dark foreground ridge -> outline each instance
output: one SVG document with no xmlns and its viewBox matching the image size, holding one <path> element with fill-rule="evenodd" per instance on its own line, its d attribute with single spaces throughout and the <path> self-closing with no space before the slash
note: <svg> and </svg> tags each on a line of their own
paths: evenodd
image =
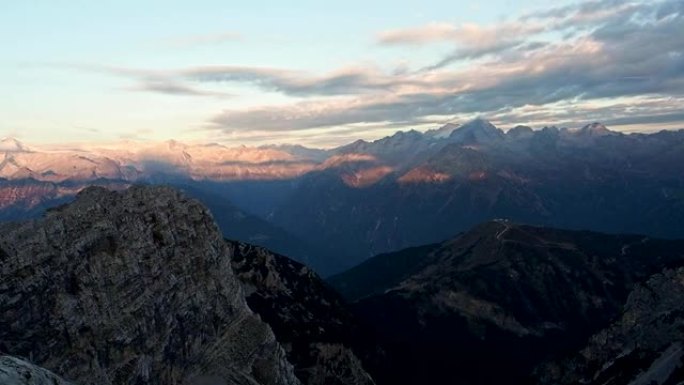
<svg viewBox="0 0 684 385">
<path fill-rule="evenodd" d="M 684 242 L 652 239 L 643 236 L 613 235 L 522 226 L 505 221 L 487 222 L 442 244 L 381 255 L 345 273 L 331 278 L 329 282 L 352 301 L 358 314 L 375 328 L 376 332 L 387 345 L 388 359 L 370 371 L 379 383 L 396 384 L 441 383 L 477 384 L 511 383 L 526 384 L 538 382 L 533 376 L 534 368 L 542 363 L 561 359 L 579 351 L 591 336 L 618 319 L 626 302 L 629 310 L 648 291 L 641 287 L 633 288 L 668 267 L 684 265 Z M 608 332 L 614 346 L 609 350 L 601 344 L 606 338 L 596 337 L 584 352 L 589 352 L 586 360 L 577 360 L 546 366 L 564 375 L 550 378 L 550 370 L 538 370 L 537 374 L 552 379 L 545 383 L 578 383 L 627 350 L 629 344 L 620 338 L 639 342 L 636 331 L 629 331 L 629 326 L 635 326 L 634 311 L 627 310 L 625 321 Z M 660 289 L 661 303 L 650 306 L 659 309 L 660 316 L 649 320 L 647 311 L 636 324 L 658 335 L 646 349 L 650 355 L 639 351 L 633 354 L 646 369 L 661 350 L 669 347 L 656 341 L 681 341 L 681 331 L 672 333 L 674 319 L 681 321 L 681 306 L 674 291 L 672 300 L 667 298 L 667 290 Z M 660 328 L 655 326 L 668 321 L 671 328 Z M 673 356 L 677 364 L 682 362 L 680 354 Z M 376 276 L 369 284 L 368 276 Z M 657 283 L 664 279 L 652 278 Z"/>
</svg>

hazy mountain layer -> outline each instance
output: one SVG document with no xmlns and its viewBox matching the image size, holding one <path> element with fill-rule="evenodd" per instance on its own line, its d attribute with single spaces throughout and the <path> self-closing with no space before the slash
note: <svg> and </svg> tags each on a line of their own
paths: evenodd
<svg viewBox="0 0 684 385">
<path fill-rule="evenodd" d="M 189 145 L 171 141 L 163 143 L 91 146 L 45 151 L 10 140 L 0 147 L 4 157 L 0 172 L 7 180 L 0 182 L 0 219 L 30 217 L 56 202 L 65 202 L 75 191 L 75 187 L 98 183 L 141 181 L 156 184 L 170 184 L 201 192 L 221 224 L 224 218 L 213 206 L 233 206 L 245 216 L 245 231 L 226 232 L 226 236 L 271 248 L 305 262 L 324 275 L 340 272 L 378 254 L 440 241 L 482 222 L 499 218 L 537 225 L 615 233 L 638 233 L 656 237 L 684 238 L 684 170 L 684 131 L 665 131 L 652 134 L 621 134 L 595 122 L 579 129 L 544 128 L 538 131 L 521 125 L 505 132 L 480 118 L 460 126 L 451 124 L 423 133 L 416 131 L 401 132 L 373 142 L 359 141 L 331 150 L 308 149 L 300 146 L 228 147 L 217 145 Z"/>
<path fill-rule="evenodd" d="M 349 267 L 376 254 L 439 241 L 484 221 L 500 218 L 538 225 L 616 233 L 640 233 L 658 237 L 673 238 L 684 237 L 684 167 L 684 131 L 626 135 L 612 132 L 597 123 L 578 130 L 560 130 L 554 127 L 532 132 L 521 127 L 506 134 L 485 122 L 477 121 L 456 129 L 448 138 L 438 139 L 414 134 L 415 146 L 403 145 L 406 135 L 396 135 L 385 140 L 356 146 L 352 151 L 363 150 L 373 156 L 304 175 L 297 191 L 275 210 L 271 221 L 301 237 L 309 236 L 324 244 L 335 245 L 337 253 L 348 258 Z M 400 151 L 392 152 L 392 141 L 401 142 Z M 409 162 L 393 162 L 403 154 Z"/>
</svg>

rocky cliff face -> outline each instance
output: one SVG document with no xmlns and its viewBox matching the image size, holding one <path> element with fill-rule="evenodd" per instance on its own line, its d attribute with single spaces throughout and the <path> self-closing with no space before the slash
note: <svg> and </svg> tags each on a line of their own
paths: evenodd
<svg viewBox="0 0 684 385">
<path fill-rule="evenodd" d="M 667 270 L 650 278 L 647 282 L 637 285 L 628 298 L 621 318 L 609 327 L 594 335 L 585 348 L 573 357 L 557 363 L 544 366 L 537 371 L 543 384 L 589 384 L 593 385 L 648 384 L 681 384 L 684 379 L 684 267 L 676 270 Z"/>
<path fill-rule="evenodd" d="M 0 356 L 0 384 L 5 385 L 72 385 L 51 372 L 14 357 L 6 356 Z"/>
<path fill-rule="evenodd" d="M 354 346 L 363 352 L 364 348 L 359 346 L 362 330 L 337 293 L 330 289 L 313 271 L 301 264 L 262 248 L 236 242 L 229 242 L 234 269 L 238 277 L 243 281 L 249 306 L 263 318 L 273 329 L 279 341 L 286 349 L 288 358 L 295 366 L 297 376 L 307 385 L 370 385 L 375 384 L 354 351 Z"/>
<path fill-rule="evenodd" d="M 112 192 L 99 188 L 90 188 L 81 192 L 74 203 L 48 212 L 43 219 L 19 224 L 5 224 L 0 229 L 0 351 L 16 356 L 29 357 L 31 361 L 81 385 L 137 384 L 299 384 L 281 346 L 277 343 L 271 328 L 247 307 L 240 282 L 232 272 L 231 253 L 210 216 L 202 206 L 171 189 L 159 187 L 133 187 L 124 192 Z"/>
</svg>

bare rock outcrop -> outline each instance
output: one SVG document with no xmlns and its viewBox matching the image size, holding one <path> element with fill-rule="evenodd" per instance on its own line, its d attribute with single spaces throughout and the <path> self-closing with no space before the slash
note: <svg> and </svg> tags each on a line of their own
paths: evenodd
<svg viewBox="0 0 684 385">
<path fill-rule="evenodd" d="M 40 220 L 0 226 L 0 352 L 28 359 L 79 385 L 110 385 L 229 384 L 294 385 L 300 383 L 270 327 L 248 308 L 240 283 L 231 268 L 231 253 L 205 207 L 170 188 L 136 186 L 122 192 L 111 192 L 101 188 L 89 188 L 80 193 L 74 203 L 51 210 Z"/>
<path fill-rule="evenodd" d="M 636 286 L 629 296 L 621 318 L 607 328 L 594 335 L 585 348 L 571 358 L 542 366 L 537 371 L 541 383 L 559 385 L 567 384 L 612 385 L 632 384 L 657 385 L 680 384 L 684 382 L 684 267 L 674 270 L 668 269 L 652 276 L 649 280 Z"/>
<path fill-rule="evenodd" d="M 369 352 L 361 343 L 363 332 L 357 321 L 339 295 L 330 288 L 309 268 L 286 257 L 275 254 L 263 248 L 228 240 L 229 248 L 233 250 L 233 268 L 243 283 L 249 306 L 263 318 L 273 329 L 279 341 L 286 350 L 289 361 L 293 363 L 297 376 L 305 385 L 374 385 L 374 381 L 364 368 L 362 362 L 356 354 Z"/>
<path fill-rule="evenodd" d="M 49 371 L 31 364 L 25 361 L 9 356 L 0 356 L 0 384 L 5 385 L 72 385 Z"/>
</svg>

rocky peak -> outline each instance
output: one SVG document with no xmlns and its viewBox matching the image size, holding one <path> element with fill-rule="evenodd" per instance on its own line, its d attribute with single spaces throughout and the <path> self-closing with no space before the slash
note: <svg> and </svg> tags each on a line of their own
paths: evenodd
<svg viewBox="0 0 684 385">
<path fill-rule="evenodd" d="M 448 138 L 454 130 L 456 130 L 460 125 L 452 123 L 448 123 L 437 129 L 428 130 L 425 134 L 430 137 L 440 139 Z"/>
<path fill-rule="evenodd" d="M 362 336 L 358 323 L 337 293 L 332 290 L 312 271 L 303 265 L 259 247 L 237 242 L 227 241 L 232 250 L 234 271 L 244 284 L 249 306 L 263 318 L 273 329 L 279 341 L 286 349 L 288 358 L 295 366 L 297 376 L 306 384 L 347 385 L 373 385 L 373 380 L 363 367 L 358 355 L 368 350 L 361 346 L 368 342 Z"/>
<path fill-rule="evenodd" d="M 557 134 L 562 130 L 556 126 L 545 126 L 539 131 L 541 132 L 551 134 Z"/>
<path fill-rule="evenodd" d="M 515 139 L 532 137 L 534 135 L 534 131 L 531 127 L 522 125 L 518 125 L 511 129 L 506 133 L 507 136 Z"/>
<path fill-rule="evenodd" d="M 583 136 L 600 137 L 604 136 L 617 135 L 618 133 L 614 131 L 609 130 L 606 126 L 598 122 L 594 122 L 586 125 L 580 129 L 575 131 L 576 134 Z"/>
<path fill-rule="evenodd" d="M 450 134 L 449 139 L 457 142 L 470 144 L 477 143 L 482 144 L 503 138 L 504 132 L 485 119 L 477 118 L 457 128 Z"/>
<path fill-rule="evenodd" d="M 120 193 L 95 187 L 83 190 L 73 203 L 51 210 L 40 220 L 0 226 L 0 309 L 0 351 L 19 357 L 30 357 L 33 362 L 81 385 L 201 383 L 208 379 L 231 384 L 299 384 L 281 346 L 277 343 L 271 328 L 247 307 L 241 285 L 231 268 L 232 256 L 212 218 L 204 207 L 171 188 L 136 186 Z"/>
<path fill-rule="evenodd" d="M 28 147 L 23 144 L 23 143 L 16 139 L 11 137 L 7 137 L 0 140 L 0 152 L 12 153 L 25 152 L 29 151 Z"/>
<path fill-rule="evenodd" d="M 415 130 L 411 130 L 407 131 L 397 131 L 394 135 L 383 138 L 372 143 L 378 147 L 379 152 L 383 152 L 392 150 L 401 149 L 408 147 L 413 146 L 418 142 L 424 139 L 423 134 Z"/>
</svg>

